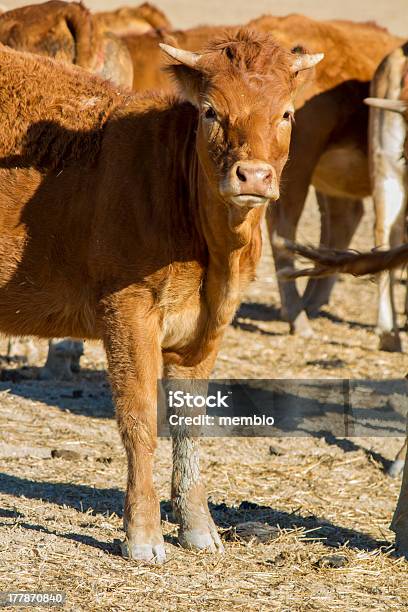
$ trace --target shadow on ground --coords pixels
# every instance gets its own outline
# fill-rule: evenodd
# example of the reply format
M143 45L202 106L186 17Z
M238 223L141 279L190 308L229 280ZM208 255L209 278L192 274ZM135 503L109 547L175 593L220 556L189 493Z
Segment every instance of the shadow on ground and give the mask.
M253 321L263 322L282 321L282 319L279 308L273 305L268 305L263 303L251 302L243 302L240 306L232 323L234 327L249 331L256 332L268 335L286 335L286 333L279 333L266 331L259 328L256 324L245 321L240 321L240 319L249 319ZM347 320L325 309L320 309L317 313L309 317L311 319L323 318L337 324L346 325L353 329L359 329L374 330L376 325L352 320Z
M106 374L103 370L81 369L80 375L75 375L73 381L39 380L38 374L41 368L26 367L16 369L2 370L0 382L0 392L8 390L12 395L44 403L49 406L56 407L65 412L97 418L112 418L114 414L114 407L109 384Z
M326 547L337 548L348 542L349 547L361 550L374 550L380 546L389 545L389 542L376 540L367 534L331 523L325 519L312 515L304 517L295 512L290 513L243 500L238 507L230 506L224 503L218 504L210 502L210 509L216 523L220 528L227 529L239 523L250 521L257 521L285 529L302 528L315 531L307 537L318 538ZM39 482L2 473L0 477L0 493L40 500L63 507L70 507L81 513L104 514L110 515L114 513L122 517L124 493L116 488L99 489L83 485L64 483ZM11 519L21 527L28 529L56 535L110 552L116 552L114 544L100 541L90 536L77 533L59 533L39 525L28 523L23 520L24 516L16 507L14 510L0 509L0 517ZM169 500L161 502L161 511L162 519L172 521L171 504ZM1 522L0 527L10 527L11 522ZM175 543L174 537L170 537L169 541Z

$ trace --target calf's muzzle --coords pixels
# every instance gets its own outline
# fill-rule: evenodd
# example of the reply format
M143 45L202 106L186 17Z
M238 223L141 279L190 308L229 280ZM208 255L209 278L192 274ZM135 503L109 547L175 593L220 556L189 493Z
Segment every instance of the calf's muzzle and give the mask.
M259 160L236 161L230 172L229 189L228 197L233 203L239 206L255 207L263 205L269 200L276 200L279 196L279 191L277 178L275 170L271 165Z

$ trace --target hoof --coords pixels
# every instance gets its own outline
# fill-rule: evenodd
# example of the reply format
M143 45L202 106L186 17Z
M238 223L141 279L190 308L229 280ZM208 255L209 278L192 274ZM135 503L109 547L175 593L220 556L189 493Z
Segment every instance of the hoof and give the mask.
M391 465L387 471L387 473L390 477L395 478L399 477L402 473L404 468L405 463L405 459L396 459Z
M309 338L313 336L313 331L306 314L303 310L298 316L295 321L290 322L290 335L298 335L305 338Z
M179 542L183 548L198 550L207 550L210 552L224 553L224 548L214 523L211 520L211 524L208 525L207 529L200 528L186 529L180 528L178 536Z
M64 366L57 368L50 368L47 366L40 368L38 376L39 380L45 380L72 381L74 377L71 370L69 366L62 365Z
M392 332L382 332L380 335L379 346L379 350L390 352L402 352L401 341L399 335Z
M329 304L331 293L336 279L332 277L326 277L328 278L316 279L313 281L310 279L302 299L305 311L309 317L314 318L318 317L321 313L322 307Z
M71 371L75 374L76 374L80 373L81 369L80 362L80 358L75 358L74 356L71 360Z
M147 544L132 543L126 538L121 544L121 551L124 558L155 564L162 564L166 559L166 555L163 543L155 544L145 543Z
M307 316L310 318L316 318L320 315L321 307L323 305L316 305L310 304L312 305L307 306L305 310L306 310Z

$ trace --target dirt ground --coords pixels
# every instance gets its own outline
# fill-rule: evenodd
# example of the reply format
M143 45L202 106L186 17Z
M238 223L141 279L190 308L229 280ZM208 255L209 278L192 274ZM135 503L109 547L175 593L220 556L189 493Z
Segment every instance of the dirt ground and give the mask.
M63 591L67 594L66 610L177 610L325 610L401 610L407 607L407 563L393 553L393 534L388 528L401 483L383 473L402 441L395 438L340 438L324 433L310 438L208 439L202 442L202 469L207 482L212 512L226 542L226 555L199 554L180 550L175 539L176 529L170 514L170 441L159 440L156 465L156 483L160 495L168 561L161 567L150 567L121 559L119 551L126 465L114 418L105 369L105 357L99 344L87 345L82 372L71 384L35 381L36 369L22 369L3 360L0 389L0 590ZM403 377L408 372L408 355L379 352L374 331L376 294L375 284L364 279L343 278L336 286L330 306L313 323L315 335L309 340L288 336L286 324L279 320L279 300L270 249L266 241L257 281L249 289L234 324L229 327L216 367L216 378L365 378L388 379ZM319 17L373 18L403 35L402 1L376 2L268 2L247 3L243 0L195 2L159 0L176 25L185 26L200 22L236 22L267 11L278 13L300 11ZM264 543L240 540L233 527L244 521L260 521L273 527L274 540ZM299 231L299 240L309 242L317 240L318 216L313 196L309 199ZM357 248L372 247L372 202L366 201L366 214L352 245ZM403 311L403 284L398 286L399 311ZM47 348L42 342L36 366L42 363ZM334 567L328 556L341 556L339 567ZM59 458L52 450L71 450ZM93 6L114 6L94 0ZM5 354L6 341L2 341L0 353Z

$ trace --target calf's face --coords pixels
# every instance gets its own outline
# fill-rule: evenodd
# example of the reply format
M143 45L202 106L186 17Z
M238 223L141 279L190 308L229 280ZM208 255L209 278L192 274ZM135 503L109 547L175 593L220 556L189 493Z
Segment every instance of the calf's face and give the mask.
M201 55L162 45L163 50L181 63L170 68L177 80L184 94L199 109L199 123L197 135L197 150L200 162L210 186L227 205L243 208L259 207L279 198L279 183L282 171L288 157L298 72L311 67L322 59L322 55L293 54L279 46L270 36L240 29L238 32L213 42Z

